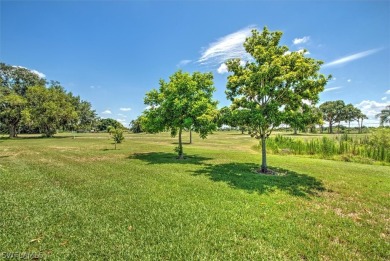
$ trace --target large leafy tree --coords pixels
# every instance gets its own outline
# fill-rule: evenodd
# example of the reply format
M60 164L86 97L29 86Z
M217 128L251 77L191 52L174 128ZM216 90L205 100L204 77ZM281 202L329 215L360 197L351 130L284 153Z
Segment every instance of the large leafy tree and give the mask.
M378 118L379 118L380 122L380 126L384 126L386 123L390 123L390 105L387 105L385 109L381 110L381 112L375 116Z
M248 61L244 63L238 59L228 60L227 65L228 71L232 73L228 78L227 89L226 93L228 98L232 100L236 107L247 110L248 114L247 123L251 130L251 135L261 140L262 148L262 157L261 172L267 173L268 171L266 160L266 140L274 128L280 125L284 119L286 110L295 110L303 105L305 100L315 104L319 99L318 94L322 91L329 78L319 73L322 62L305 56L304 52L288 52L288 47L278 45L282 36L282 32L271 32L265 27L262 32L256 30L252 30L252 36L248 37L244 43L244 47L246 51L252 58Z
M26 99L20 95L13 92L9 93L9 94L0 96L0 119L2 123L8 126L9 131L9 135L12 139L17 136L17 130L20 123L23 117L23 112L26 106Z
M340 100L335 100L337 101L329 101L325 102L319 106L319 108L323 114L323 119L328 122L329 126L329 133L333 133L333 124L339 122L343 121L345 118L345 105L344 101Z
M143 132L142 123L142 116L140 116L130 122L129 130L134 133L139 133Z
M42 85L46 85L46 80L42 78L37 74L25 68L21 67L8 65L4 63L0 63L0 109L1 107L0 116L0 122L8 126L10 138L17 137L18 128L23 118L23 112L26 107L26 95L27 89L31 86Z
M71 122L75 121L78 117L77 111L71 102L69 97L61 86L56 85L48 88L41 86L36 86L28 88L26 94L28 105L26 112L34 125L39 127L41 133L48 137L53 136L58 128Z
M160 80L160 85L158 90L154 89L147 93L143 103L151 107L144 112L142 123L144 130L151 133L155 133L167 130L170 131L172 137L178 136L179 142L177 149L179 159L183 159L183 154L182 133L184 129L191 129L198 133L201 138L206 138L209 133L216 129L215 119L217 115L217 110L216 108L217 102L212 100L212 95L215 90L213 83L213 75L209 73L194 72L193 74L186 73L179 70L171 76L168 81Z
M351 104L347 104L344 109L344 119L347 123L348 121L348 128L350 128L350 122L353 121L357 120L357 118L361 112L358 108L355 107Z
M42 78L36 73L24 67L8 65L4 63L0 63L0 82L1 86L15 93L24 97L26 93L28 87L39 85L46 85L46 79Z
M87 101L81 100L80 96L75 96L70 92L68 93L67 94L69 99L72 104L77 112L78 116L78 118L73 122L71 122L73 128L77 128L80 130L90 130L94 127L93 126L97 121L97 116L96 111L92 109L92 107L91 103Z
M290 110L286 111L285 123L289 124L292 129L293 127L294 133L296 135L298 130L303 131L305 131L308 126L313 126L316 124L321 124L322 120L322 115L321 111L317 108L316 107L305 104L305 105L301 107L296 110Z

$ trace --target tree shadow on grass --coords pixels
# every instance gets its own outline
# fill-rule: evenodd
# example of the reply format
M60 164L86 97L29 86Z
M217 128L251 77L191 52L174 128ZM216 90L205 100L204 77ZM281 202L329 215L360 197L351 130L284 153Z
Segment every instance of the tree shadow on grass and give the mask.
M204 175L209 177L212 181L221 182L225 182L233 188L244 190L250 193L266 194L278 190L286 192L291 195L308 198L312 196L318 195L318 192L325 190L322 182L313 177L304 174L300 174L289 170L269 167L278 174L276 175L266 175L257 173L259 166L252 163L225 163L227 164L212 165L208 165L204 168L195 171L193 175Z
M144 161L148 163L149 164L205 164L205 160L210 160L211 158L204 157L196 155L185 155L184 159L179 159L177 158L177 154L173 153L159 152L151 152L147 153L137 153L133 154L128 157L130 159L136 159Z

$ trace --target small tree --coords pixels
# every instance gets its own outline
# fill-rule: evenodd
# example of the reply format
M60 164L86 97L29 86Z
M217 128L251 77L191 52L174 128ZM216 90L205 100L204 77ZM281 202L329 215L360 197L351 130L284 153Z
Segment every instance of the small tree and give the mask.
M172 138L178 135L179 141L179 145L175 150L178 154L178 159L183 159L183 155L182 134L183 130L191 128L200 135L201 138L206 138L209 133L216 129L216 124L214 120L217 114L216 106L217 102L212 100L212 95L215 90L213 83L213 77L212 73L206 73L194 72L193 74L185 73L179 70L171 76L169 82L161 80L159 90L154 89L146 94L144 103L151 108L145 111L142 120L142 125L145 131L152 133L161 132L165 130L170 130Z
M288 46L278 46L283 32L271 32L265 27L262 32L256 30L252 30L252 35L246 39L244 45L245 49L253 58L244 64L238 59L229 60L226 64L229 72L234 73L228 77L227 90L226 92L228 99L231 99L238 109L245 109L248 113L247 123L251 131L251 136L261 139L262 149L262 157L261 172L266 173L268 172L266 161L266 140L274 128L280 125L284 119L286 110L295 110L303 105L305 100L309 101L314 104L319 100L318 94L324 89L327 79L324 75L319 74L320 66L322 62L305 56L305 52L288 52Z
M116 146L118 143L122 143L122 142L124 139L123 130L118 128L119 129L111 129L111 131L110 131L112 134L112 138L114 141L115 146L115 150L116 150Z

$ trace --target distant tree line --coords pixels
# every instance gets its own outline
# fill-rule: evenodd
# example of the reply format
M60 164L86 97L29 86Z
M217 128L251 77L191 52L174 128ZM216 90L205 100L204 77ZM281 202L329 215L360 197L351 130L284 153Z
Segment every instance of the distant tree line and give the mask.
M57 81L52 81L48 82L37 74L25 68L0 63L0 132L4 133L8 133L11 138L17 137L18 133L40 133L47 137L53 136L57 130L68 131L88 131L92 130L107 131L108 126L112 126L124 128L122 124L112 119L98 119L96 112L92 108L91 103L83 100L78 96L66 91Z

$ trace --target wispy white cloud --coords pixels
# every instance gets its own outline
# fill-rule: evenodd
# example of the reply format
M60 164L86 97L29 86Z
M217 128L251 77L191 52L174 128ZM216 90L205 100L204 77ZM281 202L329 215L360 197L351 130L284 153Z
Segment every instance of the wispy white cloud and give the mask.
M295 38L293 41L293 43L294 45L303 44L309 41L310 39L310 37L309 36L305 36L301 38Z
M390 89L386 91L385 94L390 94Z
M244 50L243 44L247 37L251 36L251 30L255 28L255 26L249 26L238 31L222 37L212 43L206 48L201 52L201 56L197 62L201 64L219 65L225 62L226 60L234 58L240 58L245 60L249 59L249 54Z
M118 113L117 115L124 118L127 118L127 116L121 113Z
M175 66L180 67L182 67L190 63L192 60L182 60Z
M327 92L332 91L343 88L342 86L336 86L338 87L334 87L324 88L326 89L322 92Z
M37 75L41 78L43 79L46 78L46 75L43 73L36 70L27 68L22 66L14 66L12 67L18 68L22 68L28 70Z
M131 111L131 108L120 108L120 111Z
M111 114L113 113L109 110L106 110L101 113L103 114Z
M37 75L41 78L44 79L42 78L46 78L46 75L45 74L40 72L36 70L31 70L31 72L35 73Z
M350 79L348 79L347 82L349 83L353 80Z
M343 57L341 58L325 64L324 63L323 67L329 67L339 65L341 65L355 60L360 59L373 54L381 50L380 48L376 49L373 49L362 52L357 53L349 56Z
M387 99L386 95L385 97L382 97L381 100L383 101L387 100Z
M124 123L126 123L126 120L124 119L116 119L117 121L123 124Z

